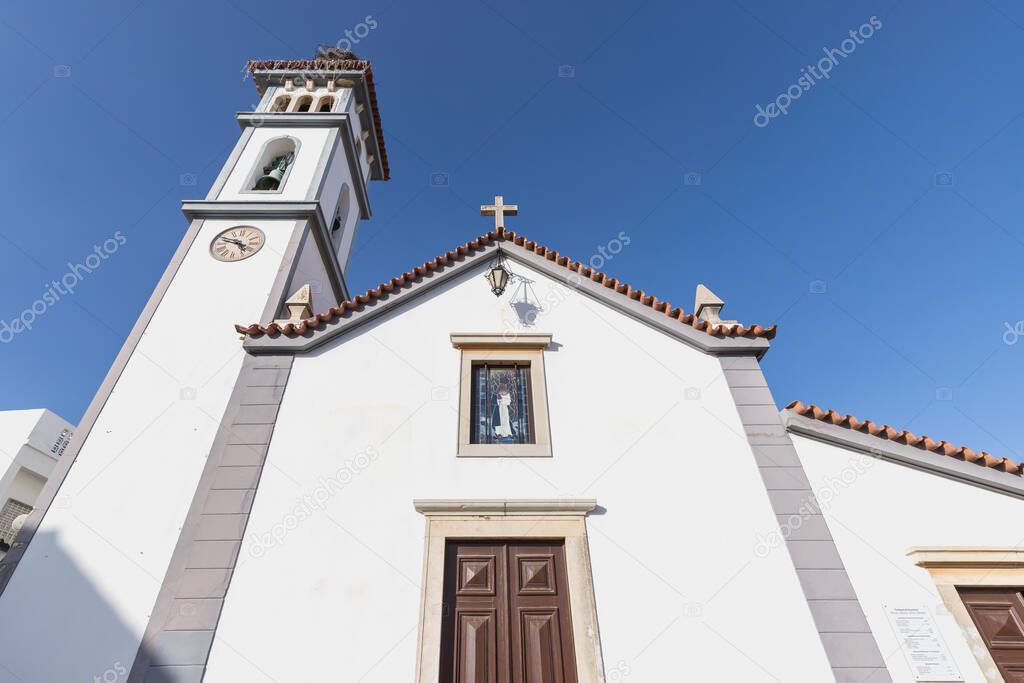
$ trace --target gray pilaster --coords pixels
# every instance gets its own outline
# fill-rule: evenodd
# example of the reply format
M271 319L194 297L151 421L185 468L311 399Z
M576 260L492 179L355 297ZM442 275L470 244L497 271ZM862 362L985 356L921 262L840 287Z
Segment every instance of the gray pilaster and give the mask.
M292 356L247 356L244 362L199 483L129 677L129 683L198 683L203 677L224 600L235 566L293 360Z
M786 428L783 424L758 362L753 356L720 357L724 373L784 538L837 683L891 683L891 679L824 518L821 514L807 478Z

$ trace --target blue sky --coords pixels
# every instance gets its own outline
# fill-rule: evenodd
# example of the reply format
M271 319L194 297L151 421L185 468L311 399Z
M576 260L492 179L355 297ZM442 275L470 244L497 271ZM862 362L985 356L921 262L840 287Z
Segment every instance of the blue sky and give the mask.
M0 226L0 321L15 319L69 269L118 230L126 243L20 334L0 346L0 410L45 406L77 422L187 227L178 202L204 195L240 132L232 115L258 101L242 70L246 59L309 57L318 43L335 43L371 16L376 26L352 48L373 61L393 179L371 187L374 218L363 225L349 276L351 290L360 291L489 229L477 206L499 193L521 209L508 225L566 254L585 259L624 230L632 240L604 270L689 310L699 281L727 300L726 317L781 326L763 366L780 405L797 398L1018 459L1024 449L1021 419L1024 343L1022 291L1024 168L1023 8L1007 1L913 0L845 3L724 1L416 2L120 2L68 3L61 8L23 0L7 3L0 24L6 84L0 99L7 218ZM881 26L765 127L754 125L755 106L766 106L873 16ZM431 186L433 173L448 174L448 186Z

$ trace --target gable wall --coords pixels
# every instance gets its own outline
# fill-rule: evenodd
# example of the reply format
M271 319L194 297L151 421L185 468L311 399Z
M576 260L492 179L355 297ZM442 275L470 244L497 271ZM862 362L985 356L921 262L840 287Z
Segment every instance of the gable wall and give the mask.
M895 681L915 680L884 610L884 605L925 606L935 615L935 620L952 655L968 683L986 682L954 618L947 612L927 570L915 566L905 553L912 547L935 546L1019 546L1024 540L1024 532L1017 520L1024 518L1024 500L1001 494L846 449L841 446L793 434L793 441L828 524L886 663Z
M718 361L515 263L511 269L534 280L530 296L545 306L532 328L522 328L510 304L519 298L515 285L500 299L491 294L478 267L373 323L295 359L236 571L228 593L205 681L256 680L261 672L277 680L316 680L333 671L352 681L410 681L415 668L425 520L413 508L414 498L595 498L606 511L587 519L607 680L658 680L680 668L695 680L721 680L724 665L733 680L764 680L765 670L781 680L831 680L831 673L789 557L785 552L756 557L757 533L779 528ZM555 349L544 353L554 457L529 459L456 458L459 354L448 339L451 332L502 332L508 328L552 333Z

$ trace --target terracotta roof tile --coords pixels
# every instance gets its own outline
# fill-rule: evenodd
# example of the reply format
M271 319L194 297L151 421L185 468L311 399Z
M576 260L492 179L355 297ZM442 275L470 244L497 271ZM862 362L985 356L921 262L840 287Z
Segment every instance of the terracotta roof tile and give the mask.
M362 294L307 319L298 324L290 323L282 326L275 323L264 325L258 323L234 326L239 333L250 336L282 334L286 336L299 336L337 318L348 316L387 294L409 287L416 281L493 243L509 241L569 270L628 297L695 329L716 337L759 337L769 339L775 338L777 326L764 327L757 325L745 326L741 324L711 324L664 301L619 281L505 228L499 228L455 248Z
M299 71L332 70L363 71L366 79L367 90L369 94L371 114L373 119L383 172L383 180L389 180L390 173L380 114L371 64L366 60L332 60L317 59L313 60L249 60L247 67L250 74L258 70L278 70Z
M927 436L918 436L907 430L898 430L887 425L879 425L870 421L861 421L852 415L841 415L833 410L825 410L815 405L795 401L786 406L786 409L802 416L849 429L938 454L1019 476L1024 476L1024 463L1018 464L1006 458L998 458L986 452L976 452L969 448L955 445L946 441L937 441Z

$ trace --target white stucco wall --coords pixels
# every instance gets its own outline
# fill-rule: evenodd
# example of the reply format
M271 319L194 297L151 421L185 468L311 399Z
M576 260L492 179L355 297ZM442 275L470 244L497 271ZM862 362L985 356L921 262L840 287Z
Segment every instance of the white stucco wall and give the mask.
M587 520L607 680L662 680L827 681L833 679L788 554L755 557L756 532L776 523L718 361L515 263L512 270L533 280L531 296L547 305L532 330L553 333L555 349L544 353L554 457L531 459L456 459L459 353L448 340L451 332L496 332L520 328L510 305L517 293L494 298L479 268L362 330L295 360L237 568L226 601L205 681L294 680L410 681L415 667L425 522L412 506L416 498L596 498L605 511ZM700 390L700 398L686 399L687 388Z
M217 220L205 222L99 416L67 478L0 600L0 666L21 680L48 683L89 680L119 666L130 668L219 422L241 365L243 351L229 324L258 319L294 226L293 220L251 222L265 231L268 243L260 253L237 263L220 263L209 256L209 243L216 234L235 223Z
M928 571L915 566L905 554L909 548L927 546L972 546L1017 547L1024 541L1024 529L1015 521L1024 519L1024 500L1004 495L816 440L794 435L794 442L852 583L895 682L915 680L885 612L884 605L925 606L931 611L947 645L967 683L986 682L954 618L945 609Z

